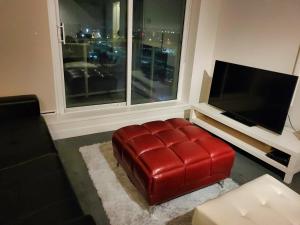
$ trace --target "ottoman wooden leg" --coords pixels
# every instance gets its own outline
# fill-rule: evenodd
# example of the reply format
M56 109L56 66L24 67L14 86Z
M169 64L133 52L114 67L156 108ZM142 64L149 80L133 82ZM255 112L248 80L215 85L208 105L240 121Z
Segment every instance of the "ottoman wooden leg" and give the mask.
M153 216L155 209L155 205L151 205L153 206L149 206L148 211L150 216Z

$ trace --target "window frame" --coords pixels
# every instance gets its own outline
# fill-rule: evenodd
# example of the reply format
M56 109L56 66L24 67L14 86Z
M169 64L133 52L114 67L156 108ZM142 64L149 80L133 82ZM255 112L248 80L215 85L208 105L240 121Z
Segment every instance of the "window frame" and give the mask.
M101 110L111 108L118 110L119 109L129 108L135 106L131 104L132 83L132 40L133 36L132 32L133 28L133 0L127 0L127 52L126 97L126 101L118 103L113 103L67 108L66 102L63 62L63 56L60 39L61 35L61 31L59 26L60 22L59 9L59 0L47 0L48 9L49 27L52 55L53 71L55 88L56 110L56 114L65 114L79 112ZM183 31L181 48L181 52L178 77L177 98L173 100L170 100L140 104L137 105L161 105L168 104L171 102L181 102L182 96L183 83L186 61L188 36L189 34L189 25L191 10L191 0L186 0L185 13L183 27Z

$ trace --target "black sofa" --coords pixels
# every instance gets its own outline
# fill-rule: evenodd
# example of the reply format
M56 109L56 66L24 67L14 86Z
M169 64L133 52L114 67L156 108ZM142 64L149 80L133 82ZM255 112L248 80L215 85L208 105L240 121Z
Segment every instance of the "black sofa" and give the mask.
M0 97L0 205L0 225L96 225L92 217L83 213L64 170L50 135L46 124L43 118L40 114L40 109L37 97L32 95L26 95L28 96Z

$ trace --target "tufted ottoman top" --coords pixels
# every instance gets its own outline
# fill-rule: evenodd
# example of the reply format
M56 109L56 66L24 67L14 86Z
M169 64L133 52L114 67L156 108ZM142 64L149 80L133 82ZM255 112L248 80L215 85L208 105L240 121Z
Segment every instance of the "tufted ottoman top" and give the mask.
M176 118L164 121L154 121L146 123L142 125L134 125L125 127L120 129L117 134L130 148L136 156L140 156L142 161L150 167L149 169L154 173L162 172L163 170L167 170L177 166L179 167L185 164L192 163L199 160L210 159L224 153L232 152L231 148L220 140L212 136L204 130L183 119ZM154 157L159 155L159 160ZM162 168L158 166L162 164Z

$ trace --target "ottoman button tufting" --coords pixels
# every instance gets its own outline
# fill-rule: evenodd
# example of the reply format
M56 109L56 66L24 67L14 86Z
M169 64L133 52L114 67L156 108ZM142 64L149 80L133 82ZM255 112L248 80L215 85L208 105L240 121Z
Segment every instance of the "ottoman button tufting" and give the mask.
M158 204L184 194L217 182L224 179L229 176L233 164L234 156L234 152L231 147L219 139L212 137L209 133L185 120L179 118L175 118L164 121L154 121L146 123L142 125L133 125L121 128L114 133L112 138L114 155L117 161L124 169L131 181L136 187L145 197L150 205Z

